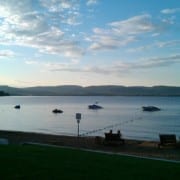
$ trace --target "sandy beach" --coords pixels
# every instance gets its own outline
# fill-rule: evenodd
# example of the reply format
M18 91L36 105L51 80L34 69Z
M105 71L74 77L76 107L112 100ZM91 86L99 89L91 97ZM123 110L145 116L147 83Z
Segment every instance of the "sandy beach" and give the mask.
M106 145L102 142L104 142L104 138L102 137L78 137L72 136L54 135L50 134L34 133L28 132L10 131L0 130L0 138L4 138L8 139L10 145L11 144L17 144L21 145L31 143L38 143L62 146L88 149L93 150L98 150L107 152L122 153L132 155L136 155L146 157L151 157L167 159L180 161L180 148L178 143L178 147L164 147L159 149L158 146L158 142L133 140L125 139L125 144L116 145Z

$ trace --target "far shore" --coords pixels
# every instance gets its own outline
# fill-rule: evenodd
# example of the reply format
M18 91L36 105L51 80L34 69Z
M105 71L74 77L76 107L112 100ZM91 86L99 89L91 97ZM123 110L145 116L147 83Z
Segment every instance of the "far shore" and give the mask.
M102 137L93 137L89 136L81 137L74 136L56 135L39 133L27 132L14 131L0 130L0 139L8 139L9 144L16 144L21 145L31 143L37 143L53 145L69 147L81 148L95 150L99 150L108 152L121 153L132 155L136 155L146 157L151 157L167 159L180 161L180 147L170 147L158 149L158 142L151 141L133 140L125 139L125 145L121 144L117 146L107 145L104 144L104 138Z

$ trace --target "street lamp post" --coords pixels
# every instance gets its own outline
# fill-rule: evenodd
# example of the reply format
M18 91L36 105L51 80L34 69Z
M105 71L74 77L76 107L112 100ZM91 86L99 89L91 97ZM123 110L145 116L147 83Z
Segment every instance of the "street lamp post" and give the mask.
M78 126L78 138L79 136L79 126L81 118L81 113L76 113L76 118Z

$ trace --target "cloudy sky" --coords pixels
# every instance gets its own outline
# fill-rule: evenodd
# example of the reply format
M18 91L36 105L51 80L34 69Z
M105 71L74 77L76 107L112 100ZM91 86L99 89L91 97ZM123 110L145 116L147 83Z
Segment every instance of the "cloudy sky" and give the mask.
M148 86L157 85L167 85L180 86L180 0L150 0L91 0L0 0L0 85L6 85L19 87L53 85L67 85L69 84L87 86L92 85L127 85L125 86L140 85Z

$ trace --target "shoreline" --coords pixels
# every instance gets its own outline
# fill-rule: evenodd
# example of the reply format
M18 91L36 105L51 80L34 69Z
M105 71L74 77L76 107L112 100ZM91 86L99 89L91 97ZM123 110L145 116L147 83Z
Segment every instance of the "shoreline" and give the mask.
M14 144L21 145L31 143L35 143L53 145L64 147L68 147L81 148L91 150L97 150L106 152L121 153L138 156L144 157L155 158L160 158L169 160L173 160L180 161L180 149L178 146L177 148L173 147L167 147L159 149L158 146L158 142L152 141L135 140L125 139L125 145L121 144L117 146L104 145L103 140L104 142L104 137L95 136L97 137L90 136L76 137L78 136L57 135L40 133L32 132L10 131L6 130L0 130L0 138L4 139L8 139L9 144Z

